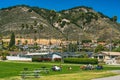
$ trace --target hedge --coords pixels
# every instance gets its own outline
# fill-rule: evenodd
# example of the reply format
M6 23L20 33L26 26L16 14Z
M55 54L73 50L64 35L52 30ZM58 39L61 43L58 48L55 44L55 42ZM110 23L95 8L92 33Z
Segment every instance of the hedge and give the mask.
M98 64L98 60L97 59L89 58L65 58L64 61L65 63L69 63L82 64Z
M49 61L52 61L52 59L50 58L32 58L32 62L38 62L47 61L45 62Z
M55 63L56 62L60 62L61 60L61 58L54 58Z

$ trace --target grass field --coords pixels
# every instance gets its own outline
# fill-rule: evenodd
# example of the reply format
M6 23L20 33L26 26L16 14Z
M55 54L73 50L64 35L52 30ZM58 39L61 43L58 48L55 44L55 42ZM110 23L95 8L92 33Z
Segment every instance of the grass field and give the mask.
M94 70L82 71L80 68L81 65L77 64L62 64L62 71L53 72L51 69L49 74L43 73L42 72L42 77L40 79L32 78L34 79L29 78L24 80L49 80L49 79L52 80L61 80L63 77L63 80L89 80L93 78L108 76L116 75L116 74L108 72L108 70L120 70L120 67L118 66L104 66L104 70ZM60 66L60 63L40 63L24 62L2 62L4 61L0 62L0 80L19 80L21 79L20 76L18 76L23 69L26 68L31 71L37 69L35 68L39 68L43 66L44 66L48 68L50 68L54 65L56 65ZM72 67L72 70L68 70L69 65L70 66Z

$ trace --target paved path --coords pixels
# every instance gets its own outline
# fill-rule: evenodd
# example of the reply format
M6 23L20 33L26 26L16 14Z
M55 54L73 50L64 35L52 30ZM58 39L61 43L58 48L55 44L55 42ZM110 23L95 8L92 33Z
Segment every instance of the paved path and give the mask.
M94 79L91 80L120 80L120 75L116 76L108 77L104 78Z
M93 79L91 80L120 80L120 75L118 75L116 76L107 77L103 78ZM114 71L110 71L112 72L120 74L120 70L112 70Z

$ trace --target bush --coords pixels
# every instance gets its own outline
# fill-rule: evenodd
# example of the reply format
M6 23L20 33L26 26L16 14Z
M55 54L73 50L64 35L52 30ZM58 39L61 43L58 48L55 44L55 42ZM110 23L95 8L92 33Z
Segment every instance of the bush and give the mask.
M2 60L6 60L6 56L2 56L1 59Z
M52 59L50 58L42 58L42 61L52 61Z
M32 58L32 62L42 62L42 59L40 58Z
M61 58L54 58L55 63L56 62L60 62L61 60Z
M65 58L64 61L65 63L69 63L82 64L98 64L98 60L97 59L87 58Z
M32 62L37 62L48 61L52 61L52 59L50 58L32 58Z

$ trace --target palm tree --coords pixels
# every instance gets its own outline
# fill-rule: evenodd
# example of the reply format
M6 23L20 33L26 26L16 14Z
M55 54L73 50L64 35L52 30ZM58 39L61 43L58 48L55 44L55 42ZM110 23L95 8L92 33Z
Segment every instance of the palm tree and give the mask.
M34 38L35 42L37 39L36 35L37 31L38 30L34 30Z
M25 25L23 24L21 24L21 40L23 38ZM22 43L22 40L21 41Z

